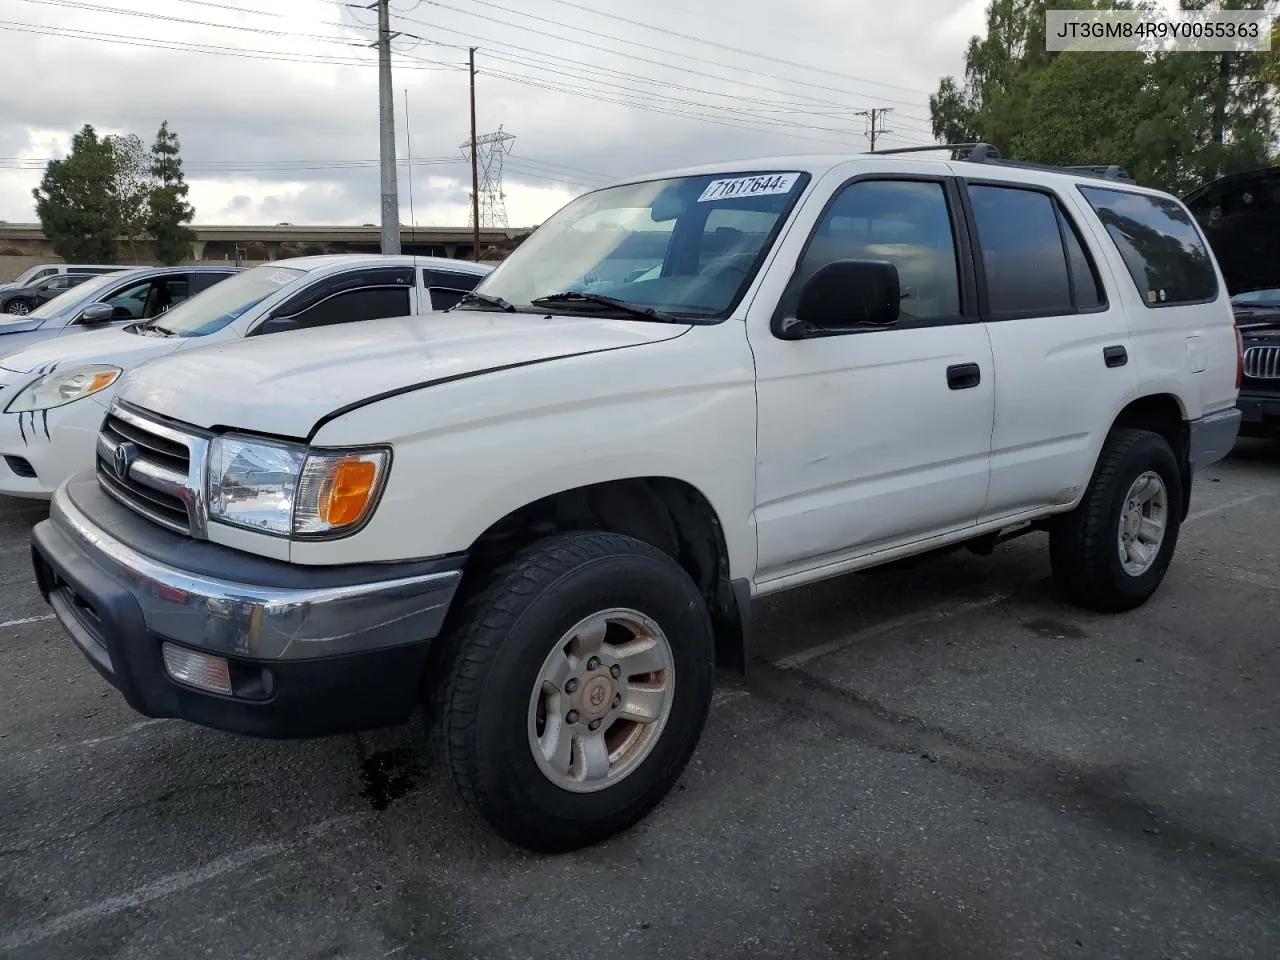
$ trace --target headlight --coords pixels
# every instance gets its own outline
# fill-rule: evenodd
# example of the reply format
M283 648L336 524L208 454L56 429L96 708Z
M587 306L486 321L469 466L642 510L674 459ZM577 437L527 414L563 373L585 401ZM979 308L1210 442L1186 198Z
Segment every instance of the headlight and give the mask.
M210 517L225 523L276 535L321 538L358 528L373 511L384 484L391 454L385 448L343 451L312 450L305 446L223 435L213 440L209 449L208 496Z
M91 364L56 371L46 375L30 384L14 396L6 408L6 412L17 413L40 411L61 406L102 391L116 382L123 372L120 367L104 364Z

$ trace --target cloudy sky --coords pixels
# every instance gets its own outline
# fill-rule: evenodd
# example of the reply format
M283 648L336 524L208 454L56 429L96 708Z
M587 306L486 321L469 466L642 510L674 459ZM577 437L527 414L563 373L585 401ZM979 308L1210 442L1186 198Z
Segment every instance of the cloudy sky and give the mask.
M679 165L773 153L866 150L864 109L892 106L884 146L929 143L927 98L943 74L960 72L966 39L981 29L985 0L810 0L802 4L746 0L437 0L392 0L398 154L402 222L442 226L467 222L470 173L458 147L469 137L467 47L477 46L478 127L514 134L504 172L507 213L512 226L536 224L577 193L612 178ZM35 222L31 193L48 158L63 155L73 132L88 122L104 133L134 132L149 143L165 118L180 136L198 223L358 224L378 222L379 198L375 12L336 0L0 0L0 221ZM411 219L406 135L411 135L413 208Z

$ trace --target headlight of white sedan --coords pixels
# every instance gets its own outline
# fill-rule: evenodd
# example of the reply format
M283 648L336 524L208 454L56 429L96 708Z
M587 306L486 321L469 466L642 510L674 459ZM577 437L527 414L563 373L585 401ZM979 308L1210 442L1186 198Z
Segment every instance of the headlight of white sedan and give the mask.
M17 393L5 408L5 412L12 413L36 412L62 406L104 390L116 382L123 372L120 367L107 364L90 364L55 371L36 380Z
M213 439L209 449L208 474L209 519L265 533L302 538L325 538L354 532L371 516L385 483L391 452L385 448L339 451L313 450L306 446L227 435Z

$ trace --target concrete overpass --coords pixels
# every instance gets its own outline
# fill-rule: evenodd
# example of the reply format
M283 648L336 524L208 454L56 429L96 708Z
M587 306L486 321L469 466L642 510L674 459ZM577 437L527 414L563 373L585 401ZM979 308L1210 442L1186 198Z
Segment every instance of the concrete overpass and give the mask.
M381 233L378 225L343 226L277 224L241 226L221 225L194 225L193 261L265 261L297 256L333 253L379 253ZM473 233L470 227L401 227L402 253L466 259L473 258ZM0 256L58 260L39 224L0 224ZM488 260L503 258L530 234L534 228L509 228L505 229L482 229L480 235L481 258ZM122 241L119 259L123 262L151 262L154 258L149 242L141 241L132 252Z

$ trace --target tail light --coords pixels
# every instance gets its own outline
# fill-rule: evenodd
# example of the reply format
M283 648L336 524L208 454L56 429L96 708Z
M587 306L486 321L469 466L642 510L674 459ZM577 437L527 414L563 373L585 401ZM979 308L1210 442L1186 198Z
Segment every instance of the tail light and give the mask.
M1236 389L1239 390L1243 387L1244 373L1244 351L1242 334L1239 327L1235 326L1235 335L1237 351L1236 385Z

